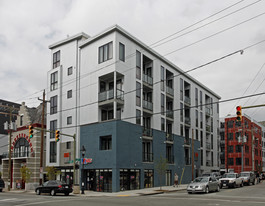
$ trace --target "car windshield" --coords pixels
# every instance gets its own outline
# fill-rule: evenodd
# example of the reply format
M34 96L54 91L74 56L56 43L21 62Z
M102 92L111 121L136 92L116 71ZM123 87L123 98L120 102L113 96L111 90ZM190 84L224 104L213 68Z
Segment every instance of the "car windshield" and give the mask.
M225 173L224 178L235 178L236 176L236 174L226 174Z
M211 174L207 173L206 173L201 176L206 177L211 176Z
M198 182L208 182L208 178L201 177L199 178L194 179L193 183L194 181L195 183Z
M248 177L249 175L249 173L240 173L240 176L243 177Z

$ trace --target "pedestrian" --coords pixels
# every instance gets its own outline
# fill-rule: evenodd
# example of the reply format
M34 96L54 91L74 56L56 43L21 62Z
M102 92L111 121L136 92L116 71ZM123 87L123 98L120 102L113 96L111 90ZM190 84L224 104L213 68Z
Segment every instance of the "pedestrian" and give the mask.
M178 187L178 177L177 173L175 173L174 178L174 187Z

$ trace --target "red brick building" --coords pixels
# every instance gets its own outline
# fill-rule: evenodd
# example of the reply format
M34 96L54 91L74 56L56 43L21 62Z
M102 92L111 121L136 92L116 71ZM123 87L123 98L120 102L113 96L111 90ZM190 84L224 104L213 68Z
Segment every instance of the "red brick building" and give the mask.
M224 140L223 143L225 145L221 145L221 151L223 147L223 154L222 156L224 159L220 161L224 163L224 167L226 171L233 170L239 174L242 170L242 153L241 149L243 145L243 171L262 171L262 128L257 123L253 122L246 116L242 116L242 122L236 121L236 117L227 117L223 123L222 123L224 128L223 133ZM244 143L242 143L242 138L243 140ZM222 139L222 133L221 136Z

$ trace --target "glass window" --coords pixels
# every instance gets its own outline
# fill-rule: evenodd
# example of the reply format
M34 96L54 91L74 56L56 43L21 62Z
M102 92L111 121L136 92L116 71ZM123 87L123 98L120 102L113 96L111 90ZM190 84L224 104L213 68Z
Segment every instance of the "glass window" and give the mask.
M195 88L195 104L198 109L198 90L199 89Z
M154 180L154 176L153 172L154 174L153 170L144 170L144 188L151 188L155 185L153 185Z
M53 69L59 66L60 64L60 51L58 51L54 53L53 56Z
M54 114L57 113L57 96L54 96L50 98L50 114Z
M57 130L57 120L52 120L54 121L50 121L50 131L53 131ZM55 138L55 134L54 133L50 133L50 139L51 139Z
M124 45L121 43L119 43L119 60L124 61L125 61L125 45Z
M71 142L66 142L66 149L71 149Z
M136 77L137 79L141 79L141 53L138 51L136 51Z
M98 58L99 63L105 62L106 61L110 59L112 59L113 55L113 44L114 43L110 42L109 43L104 45L100 47L99 48L99 60Z
M68 116L70 117L67 117L67 125L73 124L72 123L72 116Z
M73 71L73 69L74 68L70 67L68 69L68 75L72 75Z
M68 90L70 91L67 91L67 98L72 98L72 90Z
M51 86L50 90L52 91L58 88L58 72L57 71L51 74Z
M200 91L200 108L202 111L203 105L202 98L203 100L202 95L202 91Z
M111 150L112 148L112 136L101 136L100 139L100 150Z
M137 106L141 106L141 84L138 82L136 82L136 104Z
M56 143L54 142L50 142L50 163L55 163L56 162L57 150Z
M141 111L140 110L136 110L136 124L141 125Z
M165 79L165 70L163 66L161 66L161 91L164 91Z
M161 118L161 131L165 131L165 119L163 118Z
M165 99L164 94L161 94L161 114L164 115L165 109Z
M180 100L183 101L183 79L180 78Z

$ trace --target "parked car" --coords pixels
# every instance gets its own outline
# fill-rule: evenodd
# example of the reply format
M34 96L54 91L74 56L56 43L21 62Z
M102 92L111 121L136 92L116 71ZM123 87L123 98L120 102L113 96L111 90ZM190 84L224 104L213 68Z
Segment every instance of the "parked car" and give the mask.
M207 173L203 173L202 176L203 177L207 177L211 176L216 178L218 181L221 177L221 176L219 172L205 172Z
M48 181L43 184L35 189L36 194L39 195L42 193L50 193L50 195L54 196L58 193L64 193L67 197L69 194L69 193L73 192L71 185L67 184L57 180L50 180L52 181Z
M227 187L232 187L234 188L238 186L243 187L244 183L243 185L243 180L240 178L238 173L225 173L221 179L219 180L220 182L220 188Z
M200 192L208 193L212 191L220 192L220 187L218 182L215 177L208 176L210 177L198 177L195 179L188 185L187 190L188 194Z
M0 178L0 192L2 192L2 191L5 187L5 185L4 180Z
M255 185L255 176L254 172L248 171L243 171L245 172L241 172L239 176L241 176L239 177L243 180L244 184L248 185L253 184L251 185Z

